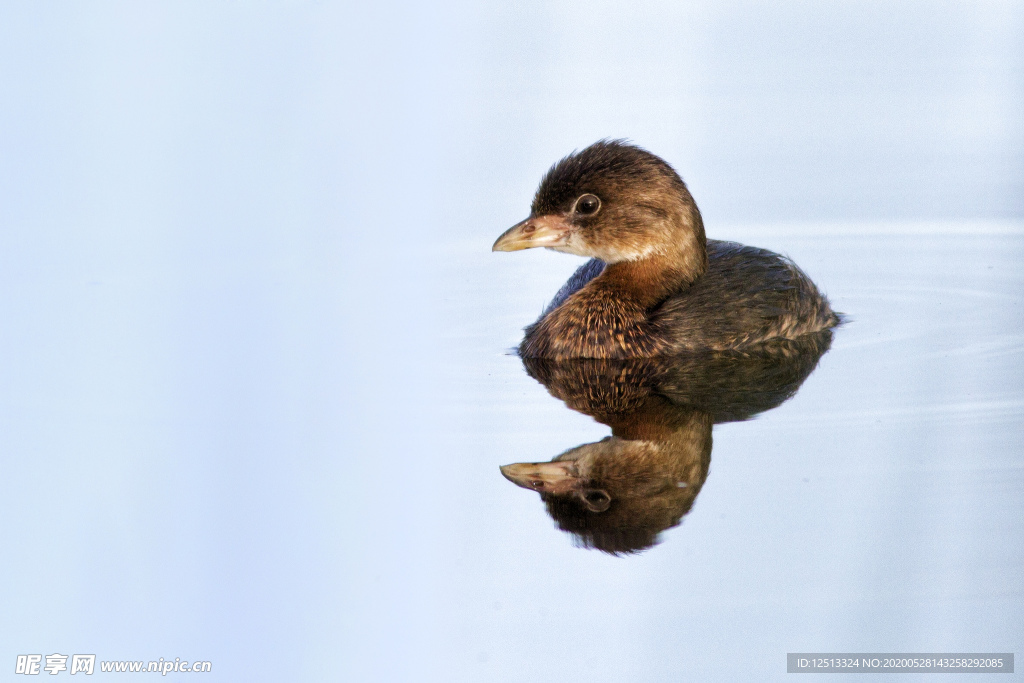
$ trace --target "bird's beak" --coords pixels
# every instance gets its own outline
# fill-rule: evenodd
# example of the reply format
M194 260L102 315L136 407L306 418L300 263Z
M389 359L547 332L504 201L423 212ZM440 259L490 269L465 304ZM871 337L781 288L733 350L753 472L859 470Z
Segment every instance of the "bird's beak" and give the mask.
M579 480L575 474L576 466L575 460L533 463L517 463L500 467L501 473L510 481L521 487L543 493L558 494L564 494L568 493L576 488Z
M563 216L546 215L529 218L517 224L501 235L493 245L492 251L513 251L539 247L554 247L566 245L570 231L570 227Z

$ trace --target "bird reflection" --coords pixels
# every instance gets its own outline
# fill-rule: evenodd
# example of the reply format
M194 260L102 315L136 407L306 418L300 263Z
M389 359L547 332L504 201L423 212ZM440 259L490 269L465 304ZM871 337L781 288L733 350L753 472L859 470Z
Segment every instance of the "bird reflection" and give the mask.
M661 531L677 525L691 508L709 473L713 424L745 420L779 405L794 395L831 344L831 330L796 341L777 342L749 353L723 352L695 356L617 360L565 359L523 358L528 373L570 408L611 427L611 437L570 449L549 462L517 463L501 467L502 474L516 485L538 492L559 528L572 534L578 545L614 554L637 553L656 544Z

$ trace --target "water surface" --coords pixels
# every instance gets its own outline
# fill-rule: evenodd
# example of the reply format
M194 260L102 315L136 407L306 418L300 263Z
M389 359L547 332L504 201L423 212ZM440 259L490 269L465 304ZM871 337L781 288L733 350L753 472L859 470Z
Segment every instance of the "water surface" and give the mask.
M790 254L850 318L794 399L752 420L715 425L710 471L691 512L651 550L620 558L574 546L572 536L556 529L536 494L511 485L497 472L497 464L550 459L567 449L608 436L611 429L569 409L528 376L518 358L504 353L577 261L556 254L485 255L485 244L456 245L444 253L450 276L446 367L440 400L448 415L452 458L445 516L456 533L446 543L445 619L451 641L475 657L445 660L463 679L532 680L551 676L575 680L727 680L783 678L786 651L1019 651L1021 646L1024 476L1020 455L1024 439L1022 279L1017 263L1024 254L1024 237L1017 226L990 225L738 226L725 236Z
M93 653L101 660L208 659L208 681L722 681L782 679L787 651L1024 651L1022 434L1024 189L1024 13L1019 3L841 4L543 1L510 3L81 3L57 9L38 3L6 7L0 26L0 517L0 672L20 654ZM793 398L748 421L715 423L710 463L689 512L644 553L618 557L579 547L552 522L538 496L503 479L499 465L541 461L608 436L611 429L553 397L508 351L580 261L557 253L491 254L496 235L525 215L538 178L559 157L604 137L627 137L669 161L689 184L710 235L789 253L851 318Z

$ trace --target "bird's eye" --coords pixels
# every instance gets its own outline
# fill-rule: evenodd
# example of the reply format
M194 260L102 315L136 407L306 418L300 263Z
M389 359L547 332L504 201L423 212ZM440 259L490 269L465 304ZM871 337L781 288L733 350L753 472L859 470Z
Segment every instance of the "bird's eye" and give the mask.
M611 497L606 491L598 489L589 489L583 491L581 494L582 501L587 509L593 512L598 513L606 511L611 506Z
M601 201L596 195L590 194L585 194L578 199L576 203L576 212L583 215L593 215L601 208Z

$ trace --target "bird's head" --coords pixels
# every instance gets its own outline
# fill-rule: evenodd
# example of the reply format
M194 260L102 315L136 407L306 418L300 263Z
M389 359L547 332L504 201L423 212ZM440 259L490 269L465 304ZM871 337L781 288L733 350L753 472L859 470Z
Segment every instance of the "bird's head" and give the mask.
M706 265L706 241L700 214L686 186L669 164L647 151L625 142L603 140L566 157L554 165L543 178L532 203L530 216L501 235L493 246L493 251L511 251L540 247L593 258L612 264L661 256L670 259L684 270L702 273Z
M540 493L549 513L561 529L572 534L578 544L613 554L627 554L639 552L655 544L661 531L676 525L689 510L707 475L711 448L711 425L709 420L696 419L694 429L689 429L673 442L660 443L611 437L568 450L550 462L518 463L501 467L502 475L519 486Z

